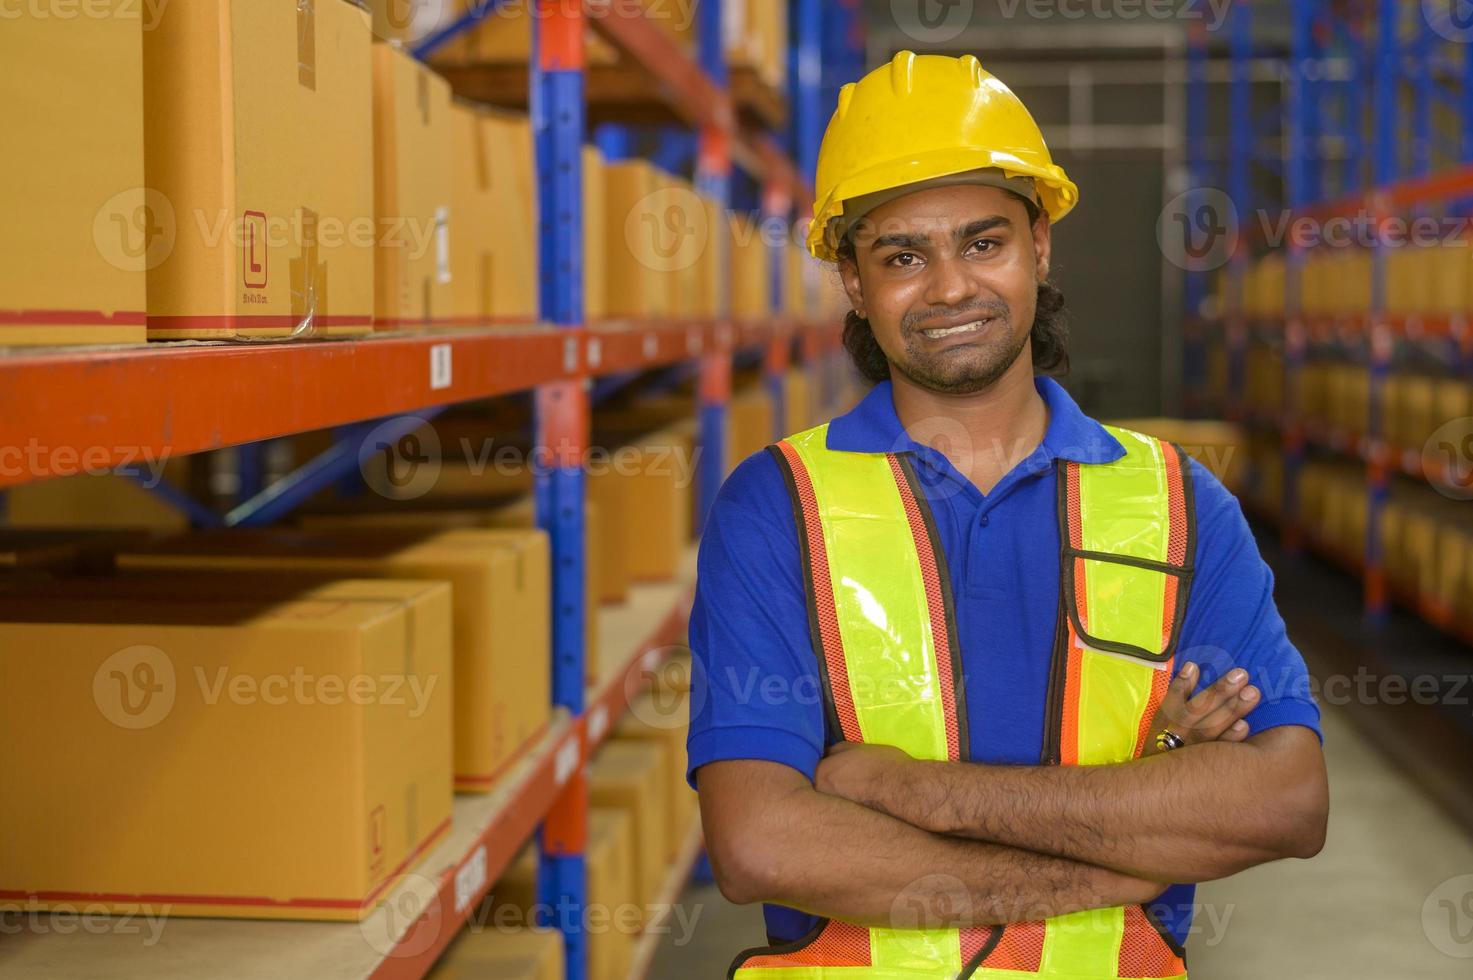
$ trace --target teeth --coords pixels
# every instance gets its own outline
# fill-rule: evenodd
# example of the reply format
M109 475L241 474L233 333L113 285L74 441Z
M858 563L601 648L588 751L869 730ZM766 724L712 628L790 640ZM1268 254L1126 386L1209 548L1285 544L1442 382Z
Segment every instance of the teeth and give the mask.
M980 320L948 328L938 328L921 331L929 339L940 339L955 334L979 330L986 321Z

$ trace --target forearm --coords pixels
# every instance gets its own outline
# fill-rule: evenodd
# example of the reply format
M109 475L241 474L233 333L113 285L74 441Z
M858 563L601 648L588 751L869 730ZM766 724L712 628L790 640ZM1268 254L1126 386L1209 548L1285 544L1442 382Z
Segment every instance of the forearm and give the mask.
M896 779L875 781L875 799L859 801L934 832L982 840L1074 859L1161 882L1188 882L1215 879L1276 858L1313 855L1323 843L1324 778L1306 766L1287 767L1282 755L1252 741L1238 744L1213 743L1117 765L1074 767L1017 767L915 762L898 770Z
M1154 885L1104 868L991 843L942 837L843 799L815 792L802 778L779 796L748 794L739 814L731 812L732 794L721 796L722 814L707 820L708 845L719 884L726 896L737 902L766 901L865 925L916 927L983 925L1042 918L1084 909L1148 901L1161 891ZM740 827L740 834L711 834L711 827ZM703 810L715 808L703 786Z

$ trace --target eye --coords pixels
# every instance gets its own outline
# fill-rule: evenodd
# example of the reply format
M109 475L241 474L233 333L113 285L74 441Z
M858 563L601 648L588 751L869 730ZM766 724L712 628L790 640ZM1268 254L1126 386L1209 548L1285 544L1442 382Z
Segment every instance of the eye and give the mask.
M995 250L1000 244L997 240L986 238L974 240L968 247L968 251L976 251L982 254Z
M886 265L905 268L913 265L915 261L919 261L919 256L913 252L899 252L885 260ZM915 260L913 261L901 261L903 260Z

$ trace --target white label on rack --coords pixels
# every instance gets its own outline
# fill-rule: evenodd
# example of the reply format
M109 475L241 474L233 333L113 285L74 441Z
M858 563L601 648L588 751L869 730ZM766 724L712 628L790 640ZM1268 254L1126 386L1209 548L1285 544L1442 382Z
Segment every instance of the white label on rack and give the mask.
M608 713L606 705L600 703L590 712L587 725L589 741L595 742L601 739L608 729Z
M430 349L430 382L432 390L439 390L449 387L452 382L452 345L447 343L432 345Z
M554 777L556 785L560 787L564 785L572 775L578 765L580 757L580 744L576 738L569 738L558 750L555 760Z
M587 355L588 363L590 368L597 368L601 362L601 342L599 338L590 338L588 342Z
M456 872L454 882L455 895L454 900L457 915L463 912L486 888L488 881L488 860L485 844L479 846Z
M578 367L577 340L575 337L566 337L564 345L564 371L571 373Z
M436 210L435 219L437 276L439 283L450 283L452 279L450 259L450 208L442 206Z
M689 354L699 353L702 348L702 338L698 328L692 328L688 331L687 338L687 349Z
M658 354L658 338L654 333L650 332L645 334L643 338L643 356L647 359L652 359Z

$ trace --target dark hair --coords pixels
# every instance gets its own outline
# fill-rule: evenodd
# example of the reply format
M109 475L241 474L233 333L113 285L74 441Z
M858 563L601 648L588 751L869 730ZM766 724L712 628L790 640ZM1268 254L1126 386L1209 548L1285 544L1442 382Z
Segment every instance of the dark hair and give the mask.
M1031 332L1032 358L1036 374L1062 376L1069 370L1067 315L1062 290L1046 280L1038 285L1035 317ZM842 339L844 346L861 375L873 384L890 378L890 362L876 340L869 321L852 310L846 314ZM855 250L852 240L847 235L838 242L837 253L840 261L855 261ZM1031 225L1040 214L1038 207L1031 202L1020 198L1027 208Z

